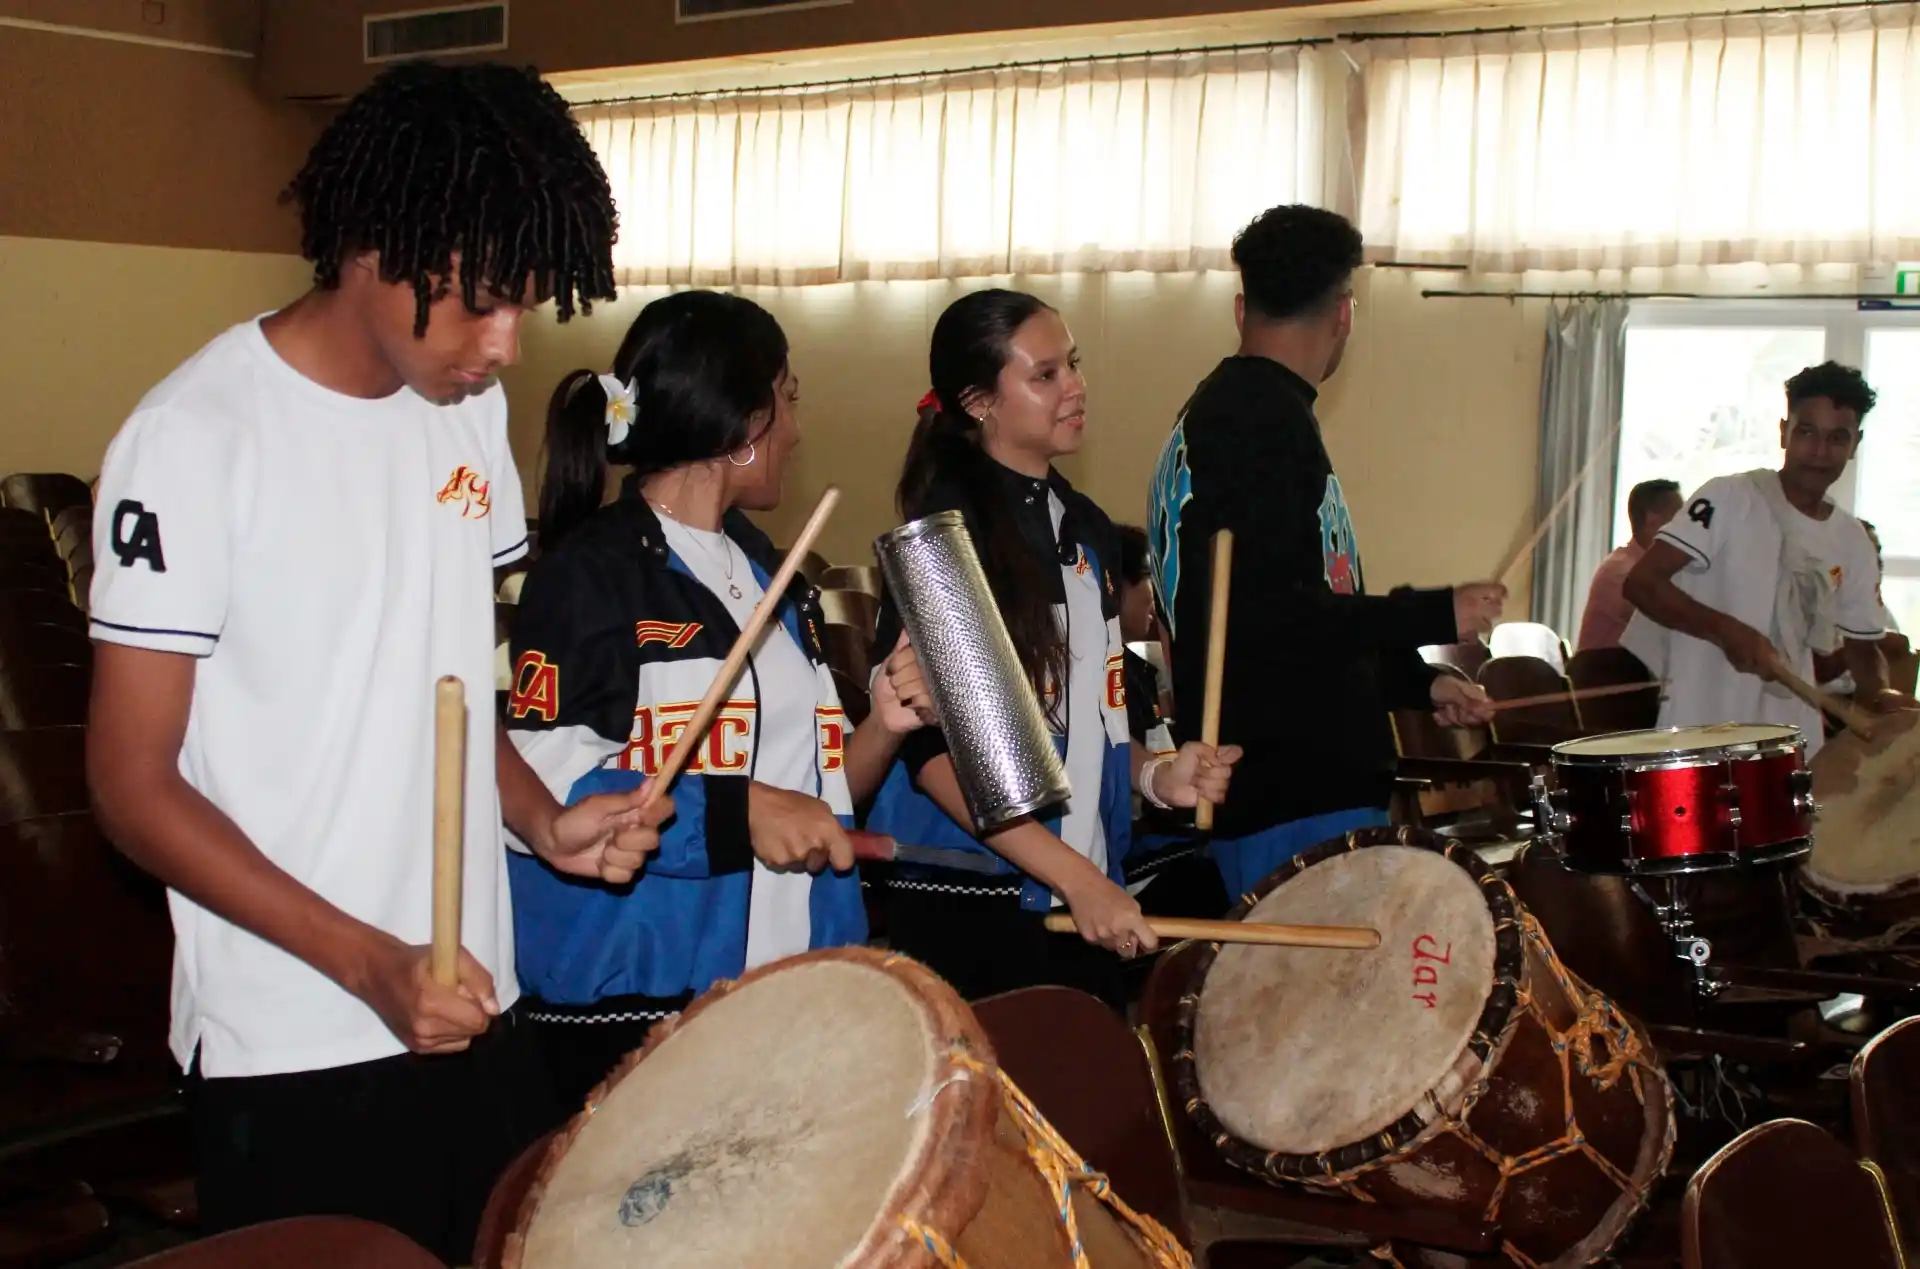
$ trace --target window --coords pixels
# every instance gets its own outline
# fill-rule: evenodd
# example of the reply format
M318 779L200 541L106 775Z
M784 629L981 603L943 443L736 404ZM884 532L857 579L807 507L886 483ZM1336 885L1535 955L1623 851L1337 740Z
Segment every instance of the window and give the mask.
M1779 422L1785 411L1783 382L1798 370L1829 358L1862 367L1880 400L1868 419L1861 454L1831 491L1835 502L1876 525L1886 553L1883 597L1893 619L1903 630L1920 631L1920 312L1864 310L1851 301L1703 302L1635 304L1627 330L1619 461L1614 503L1614 542L1628 540L1627 495L1634 483L1670 477L1687 493L1711 477L1780 464Z

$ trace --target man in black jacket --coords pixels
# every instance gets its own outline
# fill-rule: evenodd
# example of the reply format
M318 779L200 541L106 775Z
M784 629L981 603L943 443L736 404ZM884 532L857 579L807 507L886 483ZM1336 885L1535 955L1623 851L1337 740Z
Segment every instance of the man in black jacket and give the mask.
M1213 536L1226 527L1235 535L1221 738L1246 748L1232 797L1216 811L1212 849L1230 894L1239 895L1304 848L1354 828L1385 823L1396 760L1389 710L1431 707L1445 726L1484 722L1491 713L1485 693L1426 667L1416 649L1483 635L1499 614L1506 589L1495 582L1367 595L1349 511L1312 411L1318 387L1339 365L1354 318L1352 275L1362 262L1361 236L1343 217L1311 206L1279 206L1260 215L1235 238L1232 255L1243 280L1235 311L1241 346L1205 379L1185 406L1161 455L1149 502L1154 581L1173 641L1172 674L1180 731L1191 738L1201 718Z

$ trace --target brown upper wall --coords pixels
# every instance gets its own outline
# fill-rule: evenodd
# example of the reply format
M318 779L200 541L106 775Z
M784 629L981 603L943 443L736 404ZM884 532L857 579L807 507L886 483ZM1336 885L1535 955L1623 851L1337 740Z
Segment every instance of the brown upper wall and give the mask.
M8 103L0 118L0 235L269 252L298 250L297 219L276 201L324 123L320 109L271 100L257 91L255 59L0 24L0 78ZM231 48L258 35L257 2L165 0L166 24L143 23L141 0L68 0L34 3L0 0L0 17L96 28L111 33Z
M1318 0L855 0L850 4L733 19L675 24L673 0L509 0L509 49L488 56L538 67L545 75L920 38L1188 17L1292 8ZM350 95L372 77L362 58L362 17L434 7L433 0L266 0L261 82L268 91L295 98L329 98Z

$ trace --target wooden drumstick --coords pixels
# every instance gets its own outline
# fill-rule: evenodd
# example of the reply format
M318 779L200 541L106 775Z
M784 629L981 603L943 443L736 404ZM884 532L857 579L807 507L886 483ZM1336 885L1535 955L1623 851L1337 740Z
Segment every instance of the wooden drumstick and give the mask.
M1493 701L1492 708L1497 711L1534 706L1575 702L1626 694L1659 690L1668 685L1668 680L1652 680L1638 683L1611 685Z
M1369 950L1379 947L1381 940L1378 930L1365 927L1277 924L1179 918L1150 917L1144 922L1162 941L1190 939L1218 942L1354 950ZM1073 933L1077 928L1070 914L1049 914L1043 922L1049 932Z
M1524 562L1529 561L1539 544L1557 521L1602 455L1611 449L1621 425L1620 421L1616 420L1606 437L1589 455L1576 475L1522 545L1507 557L1491 576L1494 581L1506 585L1510 576Z
M436 983L449 987L457 985L459 952L461 943L464 833L464 787L466 744L466 705L464 685L457 676L440 677L435 688L434 737L432 924L430 971Z
M1852 703L1815 687L1776 660L1774 671L1775 677L1804 703L1837 719L1850 731L1863 740L1873 740L1875 725L1871 717Z
M782 600L803 559L813 547L840 498L839 487L829 485L750 616L704 696L654 778L646 806L659 799L677 777L698 746L704 743L714 718L738 678L758 638Z
M1222 703L1224 664L1226 651L1233 537L1230 529L1220 529L1214 537L1211 584L1211 603L1205 671L1201 742L1209 746L1218 746ZM1201 830L1211 830L1213 823L1213 804L1201 798L1195 805L1195 826Z

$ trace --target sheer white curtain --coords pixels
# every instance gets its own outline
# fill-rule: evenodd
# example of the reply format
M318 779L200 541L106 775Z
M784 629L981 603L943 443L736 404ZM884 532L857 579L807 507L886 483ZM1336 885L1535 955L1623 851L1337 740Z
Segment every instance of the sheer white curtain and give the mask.
M1360 224L1376 258L1468 264L1485 270L1628 268L1749 262L1773 264L1856 263L1920 257L1920 49L1914 4L1880 4L1848 10L1625 22L1584 28L1359 43L1351 47L1366 82Z
M621 283L774 284L1085 270L1175 270L1226 266L1231 235L1259 210L1282 201L1329 202L1345 155L1330 157L1325 141L1329 89L1314 49L1292 47L1078 62L1057 66L937 75L823 89L649 100L580 108L576 113L608 172L621 215L615 262Z

